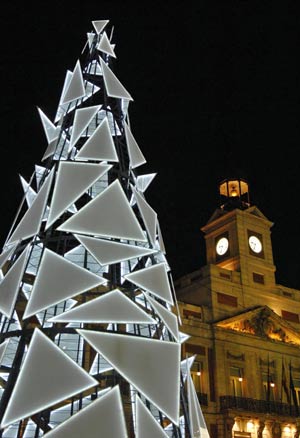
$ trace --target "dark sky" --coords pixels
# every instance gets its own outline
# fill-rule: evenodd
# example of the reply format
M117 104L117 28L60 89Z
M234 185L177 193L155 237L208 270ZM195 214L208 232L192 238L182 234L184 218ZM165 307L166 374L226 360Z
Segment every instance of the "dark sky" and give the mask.
M39 164L47 145L37 110L39 106L53 121L67 69L73 69L86 40L86 33L92 30L91 20L109 19L115 27L113 40L117 57L115 73L134 99L129 108L132 131L148 162L137 170L139 174L157 172L157 176L146 193L146 198L158 214L167 250L167 257L175 278L197 269L205 263L204 241L201 229L218 205L218 184L223 178L240 175L249 180L251 201L274 223L272 236L277 282L300 290L300 244L299 111L300 102L299 79L299 36L300 8L295 1L226 1L198 0L194 2L140 2L88 1L82 2L55 1L34 3L26 2L7 2L1 5L0 19L1 125L1 244L4 242L22 196L19 174L29 180L35 164Z

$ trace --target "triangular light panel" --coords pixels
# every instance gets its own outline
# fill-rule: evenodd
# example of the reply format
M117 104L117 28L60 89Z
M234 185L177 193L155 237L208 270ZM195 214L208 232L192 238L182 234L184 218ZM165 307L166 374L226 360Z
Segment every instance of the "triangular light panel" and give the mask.
M17 245L17 242L10 246L9 246L3 250L3 251L0 255L0 270L2 267L10 257L14 251Z
M62 105L63 99L67 89L68 89L70 83L73 75L71 71L67 70L62 91L55 119L55 123L56 123L62 118L63 114L67 111L68 107L68 105Z
M103 74L103 75L106 91L108 96L113 97L126 99L130 100L134 100L118 79L111 70L102 59L100 56L100 58L101 67Z
M56 137L49 143L45 152L43 156L41 161L43 161L47 158L51 156L55 153L57 145L58 139L58 137Z
M89 45L89 49L93 48L92 47L93 42L95 35L94 33L87 33L87 40Z
M153 173L149 174L141 175L137 176L137 180L136 184L137 188L140 192L145 192L148 187L154 178L157 174L156 173Z
M167 273L166 268L164 263L161 263L133 272L124 276L126 279L145 290L173 305L174 303L172 296L171 290Z
M1 343L0 348L0 366L1 366L3 358L5 354L7 346L8 346L9 340L10 339L6 339L5 341Z
M37 327L34 332L23 364L9 401L1 424L1 428L7 427L10 424L42 411L64 399L72 396L94 386L98 385L98 381L93 378L71 359L44 334Z
M24 313L23 320L47 308L67 299L84 292L104 283L105 279L94 274L83 268L78 266L52 251L46 248L43 255L40 265L30 296L27 306Z
M166 250L162 235L160 225L158 221L157 220L158 235L158 239L159 247L162 253L165 254L166 254Z
M145 256L152 254L156 252L156 250L149 249L144 247L125 244L108 240L103 240L91 237L76 235L75 236L79 241L91 254L102 266L109 265L113 263L118 263L122 261L128 260Z
M171 312L165 307L149 296L149 295L145 294L147 299L153 308L159 316L174 337L177 342L179 342L179 334L178 327L177 316Z
M54 173L54 166L51 171L47 177L31 206L29 210L25 214L19 223L17 227L9 239L8 244L11 243L28 238L38 233L45 209L52 180Z
M63 105L77 99L81 98L85 96L85 89L81 70L80 61L78 60L75 66L74 70L72 74L72 77L66 90L61 103Z
M139 147L131 132L131 131L125 122L124 121L124 126L127 145L130 163L130 167L133 169L147 162Z
M113 367L101 356L97 353L95 356L93 363L89 371L89 372L91 375L100 374L108 371L113 369Z
M32 189L25 179L20 175L19 175L21 183L23 189L27 204L28 207L30 208L36 196L36 192Z
M210 438L208 431L202 412L198 399L198 397L190 374L189 372L187 377L188 389L188 398L189 414L192 431L193 436L196 437L206 438Z
M75 113L73 126L71 135L69 148L72 148L76 143L93 118L100 109L102 105L98 105L94 106L80 109L77 109Z
M92 21L92 23L97 33L98 34L102 33L101 32L107 24L110 21L108 20L95 20L97 21Z
M40 187L41 181L44 176L47 172L46 168L38 165L35 165L35 173L36 183L37 187Z
M116 56L113 48L109 40L105 31L104 31L101 38L100 42L97 47L97 49L115 58L116 58Z
M118 161L118 157L116 151L113 139L111 134L107 117L105 117L93 133L85 143L81 149L76 156L76 160L100 160L116 162Z
M185 381L187 377L187 376L190 372L192 366L196 357L196 355L192 355L194 356L188 357L188 358L181 361L181 372L183 377L183 381Z
M87 302L66 312L48 320L48 322L71 322L94 323L118 323L123 324L127 323L146 324L156 324L156 321L153 319L141 309L135 303L119 290L115 289L93 300Z
M136 200L139 209L146 227L151 242L153 246L155 246L156 240L157 219L157 215L156 213L139 192L133 188L133 190Z
M78 331L91 346L109 362L111 363L116 370L150 401L156 405L165 415L178 425L179 414L180 350L180 345L177 343L155 340L149 338L139 337L78 329Z
M14 263L5 276L1 281L0 286L0 311L4 314L9 318L11 317L18 294L21 282L24 272L27 259L29 244L23 251L15 263Z
M136 181L136 187L139 192L144 193L156 175L156 173L152 173L152 174L141 175L137 176ZM132 194L132 197L130 203L132 206L136 204L135 203L136 201L134 196Z
M116 180L111 184L102 192L75 214L60 226L58 230L63 231L107 237L111 237L130 240L146 241L144 234L133 211L130 206L119 180Z
M136 396L136 435L135 433L136 438L169 438L169 435L166 434L158 422L153 416L138 396Z
M60 162L57 175L51 203L50 210L47 222L46 229L53 224L62 213L71 205L92 185L105 173L111 168L111 166L103 163L98 164L88 163Z
M120 393L119 386L115 386L105 394L84 408L64 422L46 434L47 438L64 438L68 437L77 438L98 438L102 437L113 438L127 438L126 423Z
M38 110L42 123L48 143L49 143L56 138L57 138L58 135L57 128L48 118L42 111L39 107Z

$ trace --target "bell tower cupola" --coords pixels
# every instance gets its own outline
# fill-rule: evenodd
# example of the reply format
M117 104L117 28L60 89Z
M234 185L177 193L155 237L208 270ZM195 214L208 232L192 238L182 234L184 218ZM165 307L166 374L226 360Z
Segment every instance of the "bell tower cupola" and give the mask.
M236 208L243 209L250 207L249 190L248 183L243 179L239 178L237 179L231 178L222 180L219 184L220 208L226 211L232 210Z

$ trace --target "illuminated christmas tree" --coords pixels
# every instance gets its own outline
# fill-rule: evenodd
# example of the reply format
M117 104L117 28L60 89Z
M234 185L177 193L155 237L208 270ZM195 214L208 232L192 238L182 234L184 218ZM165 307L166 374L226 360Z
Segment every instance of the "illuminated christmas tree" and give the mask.
M146 199L145 192L156 174L138 174L137 170L146 162L130 128L128 109L132 97L113 72L113 64L116 57L108 20L92 21L93 30L87 34L87 41L73 70L67 72L55 119L52 123L40 108L39 113L47 142L47 147L29 182L21 178L24 191L24 197L0 256L1 273L0 292L1 438L69 437L76 438L118 438L209 437L189 372L193 358L181 361L181 344L186 337L180 332L175 293L157 215Z

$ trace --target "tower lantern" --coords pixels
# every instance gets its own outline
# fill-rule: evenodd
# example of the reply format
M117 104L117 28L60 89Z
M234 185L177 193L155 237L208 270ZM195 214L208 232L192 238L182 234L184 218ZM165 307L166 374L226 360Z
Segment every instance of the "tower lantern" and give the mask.
M236 208L242 209L246 209L250 206L249 193L249 186L247 181L241 178L229 178L222 180L219 184L220 208L223 210L229 211Z

